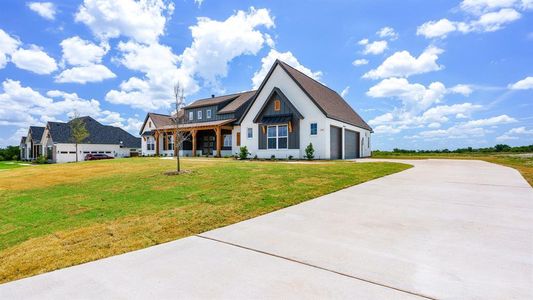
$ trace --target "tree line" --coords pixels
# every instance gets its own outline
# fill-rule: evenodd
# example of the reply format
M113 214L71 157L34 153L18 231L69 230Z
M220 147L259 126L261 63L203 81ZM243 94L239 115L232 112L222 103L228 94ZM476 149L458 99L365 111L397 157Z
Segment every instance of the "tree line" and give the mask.
M505 152L511 152L518 153L533 152L533 145L523 146L517 146L513 147L505 144L498 144L492 147L480 148L467 147L465 148L458 148L454 150L447 149L427 150L412 150L406 149L394 148L392 152L395 153L482 153ZM376 150L372 152L391 152L389 151L384 151Z

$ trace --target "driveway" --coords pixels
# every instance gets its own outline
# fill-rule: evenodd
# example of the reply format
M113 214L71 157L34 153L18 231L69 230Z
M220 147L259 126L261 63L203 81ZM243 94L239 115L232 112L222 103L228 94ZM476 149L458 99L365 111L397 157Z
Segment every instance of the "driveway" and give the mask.
M414 168L356 186L253 219L191 237L133 252L13 282L0 286L0 299L34 298L39 299L107 298L113 299L157 298L316 298L385 299L533 299L533 190L515 169L479 161L449 160L412 160Z

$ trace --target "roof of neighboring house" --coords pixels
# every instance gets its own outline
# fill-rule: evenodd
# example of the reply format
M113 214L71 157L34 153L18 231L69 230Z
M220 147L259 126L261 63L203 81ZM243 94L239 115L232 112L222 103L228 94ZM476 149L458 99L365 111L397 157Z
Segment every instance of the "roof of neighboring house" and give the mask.
M238 109L249 101L255 95L256 91L254 90L252 91L243 92L236 95L238 95L238 96L228 104L218 111L218 114L231 113L235 112Z
M277 60L280 65L295 81L302 89L328 117L372 131L372 129L353 109L338 93L287 64L287 63Z
M20 145L21 143L21 145L26 143L26 138L27 140L26 136L22 136L24 137L21 137Z
M151 119L155 126L156 127L160 127L174 124L174 122L171 116L169 115L160 114L156 113L148 113L147 117L148 116Z
M30 126L29 130L31 133L31 138L33 142L37 144L40 143L42 136L44 132L45 127L35 126Z
M89 136L80 144L121 144L128 148L141 148L141 139L134 136L119 127L104 125L100 123L88 116L79 118L84 121L85 127L89 133ZM58 122L48 122L47 126L51 137L54 143L73 143L71 136L71 129L70 122L66 123Z
M235 94L224 95L220 96L207 98L197 100L190 104L186 106L187 110L189 108L194 108L206 106L217 105L227 101L233 100L239 96L239 92Z

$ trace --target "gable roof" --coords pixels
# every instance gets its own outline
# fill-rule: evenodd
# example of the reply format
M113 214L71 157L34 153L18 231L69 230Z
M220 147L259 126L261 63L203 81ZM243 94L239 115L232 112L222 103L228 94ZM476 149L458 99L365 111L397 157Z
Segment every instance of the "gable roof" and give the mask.
M112 126L104 125L88 116L86 117L80 117L84 122L86 128L90 135L86 139L82 141L82 144L121 144L128 148L141 148L141 142L140 138L135 137L121 128ZM72 120L67 123L59 122L48 122L47 127L50 133L53 143L72 143L71 134L71 128L70 124Z
M44 132L45 127L35 126L30 126L29 129L30 134L32 142L35 143L40 143L42 136Z
M143 131L147 121L150 118L156 128L159 128L165 126L173 125L175 123L170 115L149 112L146 116L144 121L143 124L140 129L139 134L142 134ZM183 110L178 111L178 117L180 117L180 112L182 117L183 115Z
M273 72L278 65L284 70L323 113L329 118L343 122L365 129L372 131L372 129L353 109L338 93L326 86L292 67L286 63L278 59L273 65L257 91L254 97L248 106L245 112L238 123L240 123L248 111Z
M293 111L298 119L302 119L304 118L302 114L296 109L292 103L284 94L279 88L276 87L275 86L269 95L266 99L267 99L263 104L263 105L259 110L257 114L254 118L254 122L259 122L259 118L263 113L267 107L269 103L273 98L273 95L276 94L289 106L291 111Z
M256 91L252 90L253 91L250 91L239 93L237 97L228 104L218 111L219 114L229 113L233 113L234 112L249 101L255 95Z
M26 136L22 136L24 137L21 137L20 145L21 143L21 145L26 144L26 138L27 140Z

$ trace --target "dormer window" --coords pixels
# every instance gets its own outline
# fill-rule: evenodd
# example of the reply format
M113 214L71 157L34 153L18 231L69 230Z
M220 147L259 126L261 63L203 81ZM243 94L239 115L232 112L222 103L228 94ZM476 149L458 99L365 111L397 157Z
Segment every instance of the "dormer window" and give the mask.
M274 110L276 111L280 111L281 109L281 103L279 99L276 99L274 102Z

